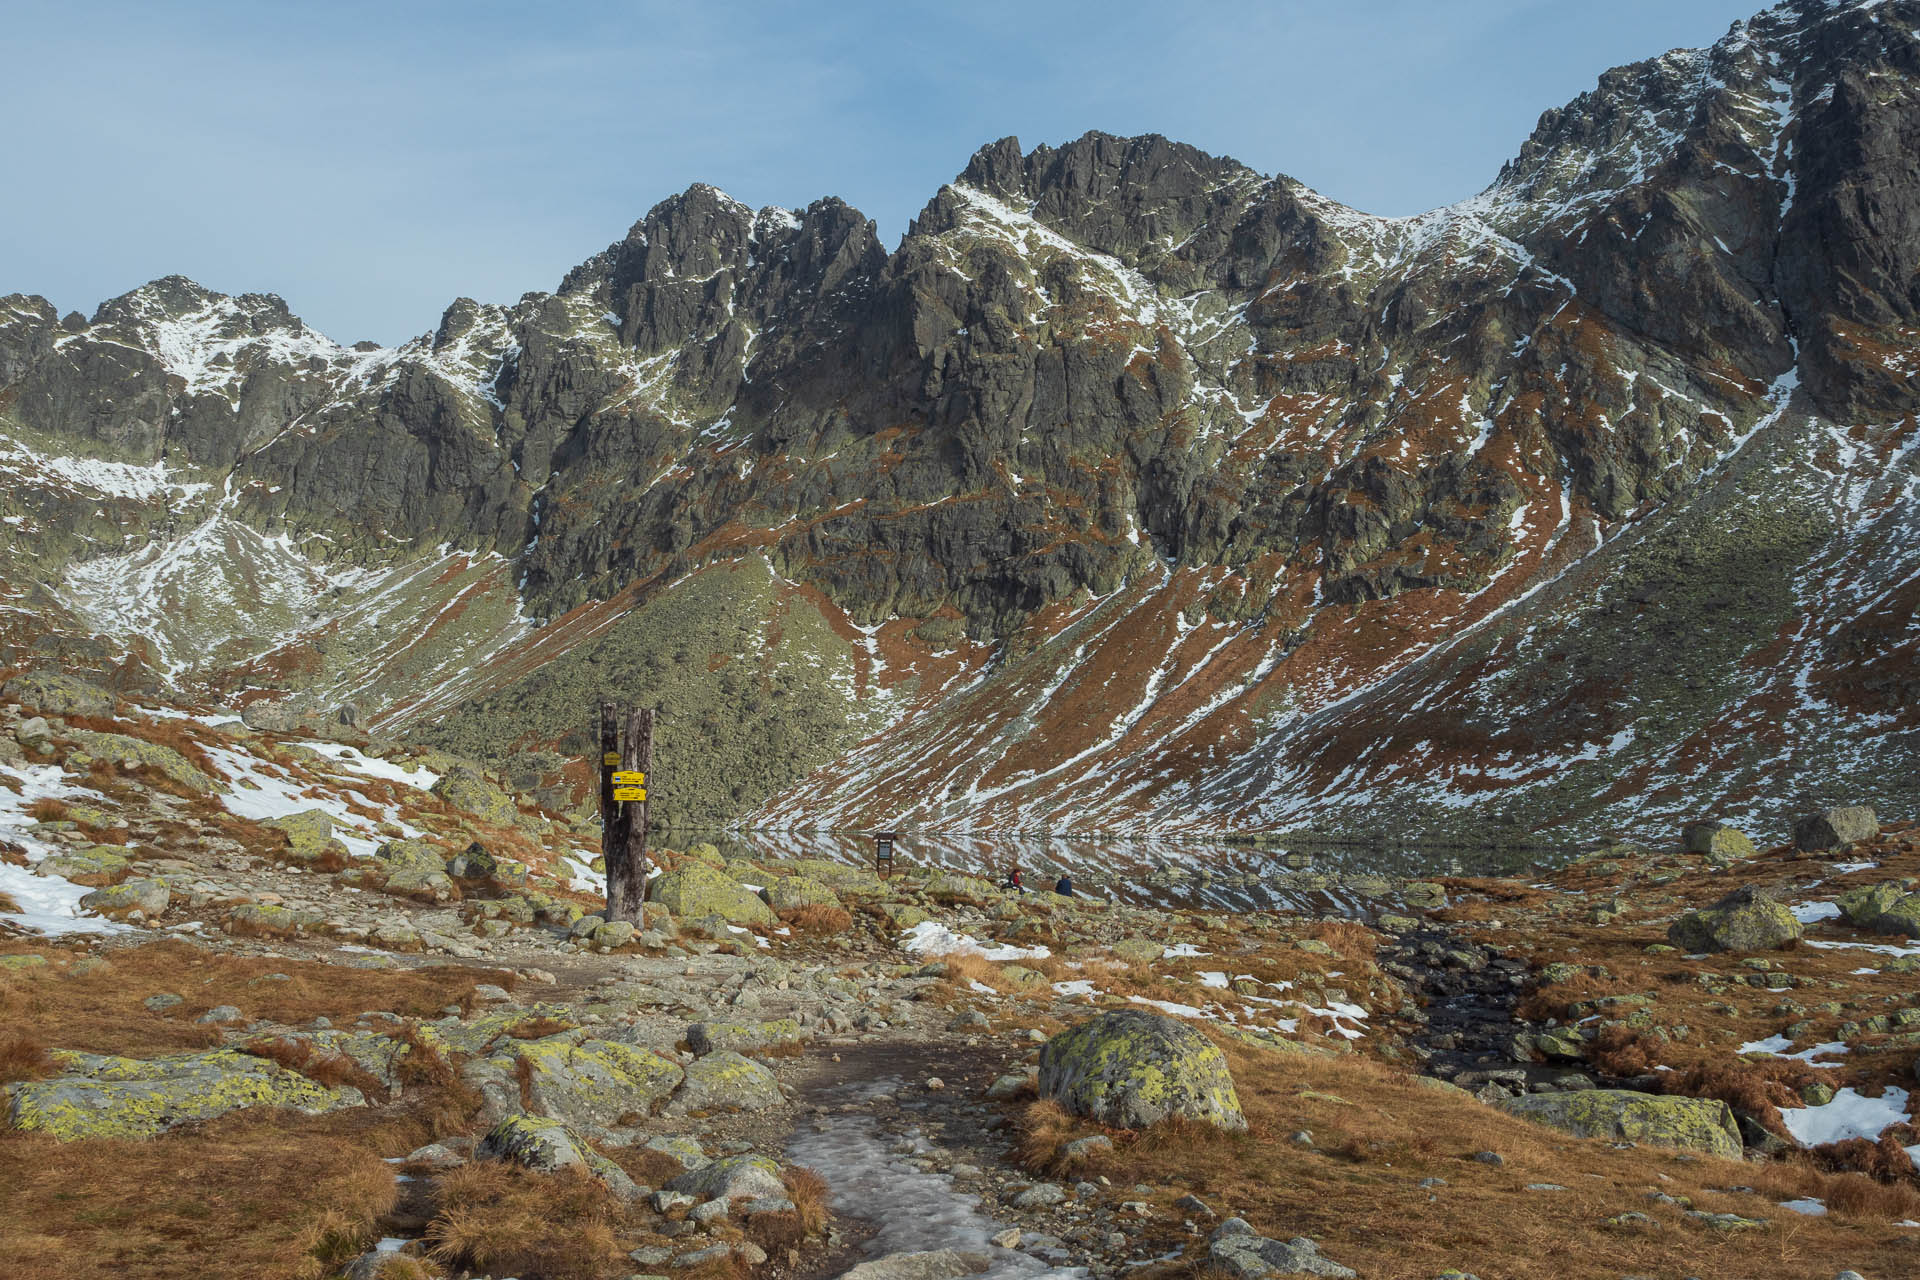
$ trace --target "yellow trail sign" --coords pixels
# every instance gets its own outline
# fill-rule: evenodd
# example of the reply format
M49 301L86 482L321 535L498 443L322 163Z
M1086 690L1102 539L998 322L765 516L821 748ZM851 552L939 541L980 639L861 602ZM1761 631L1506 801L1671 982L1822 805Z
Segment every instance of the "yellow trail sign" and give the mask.
M647 799L647 791L645 787L615 787L613 799L615 803L644 803Z
M621 762L621 757L619 753L615 751L608 751L603 754L603 767L617 767Z
M613 775L613 783L617 786L644 786L648 775L643 771L616 771Z

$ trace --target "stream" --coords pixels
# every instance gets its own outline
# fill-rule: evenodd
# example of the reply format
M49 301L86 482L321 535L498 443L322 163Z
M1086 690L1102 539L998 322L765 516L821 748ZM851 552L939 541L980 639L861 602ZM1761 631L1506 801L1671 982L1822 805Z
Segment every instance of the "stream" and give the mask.
M877 1231L867 1243L863 1262L895 1253L948 1249L984 1254L993 1260L979 1280L1025 1280L1039 1276L1084 1277L1084 1268L1057 1266L1022 1252L995 1246L990 1239L1007 1227L980 1212L977 1197L957 1189L952 1175L921 1170L912 1159L935 1149L917 1126L898 1136L883 1134L868 1103L902 1092L905 1081L893 1076L835 1086L816 1095L820 1103L863 1105L863 1110L823 1116L797 1130L786 1151L790 1162L814 1168L827 1179L835 1214L862 1219Z

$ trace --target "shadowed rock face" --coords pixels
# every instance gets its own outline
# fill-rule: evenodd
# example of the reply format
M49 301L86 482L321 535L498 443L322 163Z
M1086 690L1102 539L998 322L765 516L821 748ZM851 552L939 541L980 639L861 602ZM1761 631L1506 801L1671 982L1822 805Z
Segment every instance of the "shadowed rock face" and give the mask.
M1444 826L1470 793L1527 794L1498 819L1519 829L1622 818L1620 783L1651 797L1701 780L1692 758L1797 707L1838 740L1911 728L1912 611L1898 594L1913 555L1909 438L1920 392L1920 92L1915 0L1847 8L1797 0L1737 25L1721 43L1616 69L1540 125L1480 197L1411 219L1371 218L1280 177L1155 136L984 146L888 252L865 217L838 200L757 212L704 185L665 201L557 287L504 306L456 300L434 332L396 349L342 349L265 294L226 298L172 276L64 321L44 298L0 298L0 511L18 537L0 556L0 663L31 655L118 669L124 687L297 688L476 751L555 745L576 725L581 698L647 688L685 708L663 731L682 755L753 747L717 780L662 775L678 819L1063 821L1296 825L1365 781L1367 813ZM1848 801L1858 762L1754 742L1712 775L1721 810ZM695 653L648 619L716 572L765 651L702 634ZM232 572L212 595L203 568L273 556L274 572ZM1648 660L1643 647L1696 654L1699 673ZM879 761L930 760L929 773L879 777Z

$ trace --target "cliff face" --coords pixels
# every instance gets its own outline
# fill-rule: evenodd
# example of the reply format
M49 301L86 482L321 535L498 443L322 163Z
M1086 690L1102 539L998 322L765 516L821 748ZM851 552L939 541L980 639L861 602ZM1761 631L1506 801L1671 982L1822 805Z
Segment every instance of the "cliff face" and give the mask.
M456 301L433 334L395 349L342 350L265 296L221 297L172 277L65 320L42 298L0 299L1 662L53 656L220 698L282 688L548 775L601 693L663 706L661 807L678 822L1291 827L1470 835L1625 828L1711 808L1768 820L1821 794L1913 799L1920 571L1913 418L1920 395L1920 3L1795 1L1738 24L1719 44L1617 69L1540 126L1481 196L1410 219L1379 219L1167 139L1089 135L1060 148L983 147L888 254L863 216L837 200L756 212L703 185L668 200L552 292L503 307Z

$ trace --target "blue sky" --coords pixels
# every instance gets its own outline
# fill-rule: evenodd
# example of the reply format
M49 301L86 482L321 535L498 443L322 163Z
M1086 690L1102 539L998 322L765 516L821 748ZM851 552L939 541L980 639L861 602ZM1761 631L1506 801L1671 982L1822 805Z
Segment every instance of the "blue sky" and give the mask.
M456 295L500 302L555 285L566 269L620 237L653 203L700 180L758 206L839 195L875 219L887 244L979 145L1012 133L1029 147L1098 129L1121 134L1157 132L1301 181L1372 213L1407 214L1470 195L1488 183L1544 110L1576 96L1609 66L1715 40L1759 0L1501 0L1183 3L896 3L517 3L261 4L0 0L9 197L0 203L0 291L36 292L80 311L156 276L179 271L223 292L272 291L334 339L396 342L429 329Z

